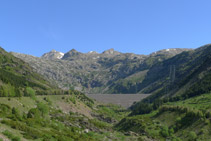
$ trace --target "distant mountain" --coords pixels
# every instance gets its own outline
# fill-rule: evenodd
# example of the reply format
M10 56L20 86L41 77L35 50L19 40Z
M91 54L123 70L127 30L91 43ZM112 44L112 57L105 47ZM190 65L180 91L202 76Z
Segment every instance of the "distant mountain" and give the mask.
M112 49L107 50L102 53L104 55L110 55L111 56L116 55L120 55L122 53L115 51L112 47Z
M156 52L151 53L150 56L156 56L163 55L174 56L181 53L185 51L190 51L190 49L182 48L175 48L171 49L166 49L160 50Z
M158 98L167 97L186 95L188 98L187 94L191 95L191 93L205 93L210 91L211 89L210 76L211 78L211 44L208 44L197 49L190 51L184 52L154 65L150 68L145 78L142 82L139 87L142 93L153 93L153 95L152 96L148 98L148 100L153 101ZM209 78L210 80L209 82L208 80ZM199 87L200 85L201 89Z
M57 50L52 50L51 52L45 53L45 54L41 56L41 58L51 60L55 59L59 59L63 58L64 54L64 53L56 51Z
M88 93L136 93L142 90L137 86L143 81L148 71L153 65L163 61L189 49L169 49L163 50L153 53L149 55L139 55L131 53L121 53L112 49L107 50L102 53L98 53L93 51L86 53L82 53L73 49L66 53L65 53L63 57L59 56L61 53L56 51L52 51L49 53L44 54L41 58L31 56L17 53L12 53L17 57L25 61L30 64L36 71L44 76L51 81L56 83L60 87L66 89L74 89L82 91Z

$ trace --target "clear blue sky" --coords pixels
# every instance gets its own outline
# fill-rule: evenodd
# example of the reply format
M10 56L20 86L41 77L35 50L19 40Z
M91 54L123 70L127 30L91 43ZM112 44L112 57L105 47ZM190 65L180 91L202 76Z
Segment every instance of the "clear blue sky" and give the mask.
M130 52L140 54L147 54L161 49L170 48L195 48L211 42L211 0L0 0L0 44L5 50L29 54L36 56L40 56L44 53L54 49L63 52L67 52L73 48L81 52L95 51L100 52L112 48L121 52Z

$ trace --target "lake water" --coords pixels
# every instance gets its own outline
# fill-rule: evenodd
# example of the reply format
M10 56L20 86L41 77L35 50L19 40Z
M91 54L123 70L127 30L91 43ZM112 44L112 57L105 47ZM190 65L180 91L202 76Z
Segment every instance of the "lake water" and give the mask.
M96 101L107 104L108 103L116 104L120 105L125 108L127 108L131 106L134 102L137 102L149 96L149 94L85 94L89 97L96 100Z

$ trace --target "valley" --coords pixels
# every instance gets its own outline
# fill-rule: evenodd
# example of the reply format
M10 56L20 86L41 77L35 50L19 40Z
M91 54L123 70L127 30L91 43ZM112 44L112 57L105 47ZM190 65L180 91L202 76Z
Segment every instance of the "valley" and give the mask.
M211 45L207 44L194 50L186 49L166 49L146 56L130 54L123 54L113 50L108 50L100 54L93 52L85 54L72 50L64 55L55 51L46 54L40 58L22 54L14 53L9 53L0 47L0 139L16 141L25 140L50 141L69 141L73 140L90 141L112 140L123 141L137 140L152 141L163 141L167 140L178 141L182 140L186 141L209 140L211 137L211 106L210 102L211 90ZM93 61L93 57L99 56L99 60Z

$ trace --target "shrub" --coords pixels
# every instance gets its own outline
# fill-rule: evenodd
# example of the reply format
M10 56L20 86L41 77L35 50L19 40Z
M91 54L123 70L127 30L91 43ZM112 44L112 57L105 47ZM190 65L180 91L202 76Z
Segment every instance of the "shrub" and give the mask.
M76 104L76 100L75 97L71 97L69 98L72 103L75 104Z
M28 96L35 100L35 94L36 94L35 90L30 87L26 87L25 92L25 96Z
M30 109L27 115L27 118L39 118L41 116L41 112L36 108L31 108L33 109Z
M20 137L16 136L13 135L10 131L6 130L3 132L2 133L10 139L12 140L10 141L20 141Z
M38 109L41 113L43 117L49 113L49 107L45 104L40 102L40 103L37 104L37 107Z
M169 136L170 134L172 136L174 133L174 129L172 128L170 128L169 132Z
M166 126L164 126L161 130L160 132L163 137L168 137L169 135L168 127Z
M13 107L12 109L12 113L17 119L21 120L22 117L21 116L18 110L19 109L17 109Z
M188 136L189 141L195 141L197 138L197 136L195 132L191 131Z
M153 109L152 105L147 103L141 103L143 102L139 103L138 105L133 111L131 115L145 114L146 114L150 113Z

